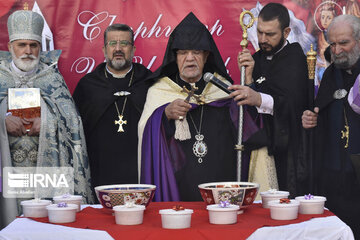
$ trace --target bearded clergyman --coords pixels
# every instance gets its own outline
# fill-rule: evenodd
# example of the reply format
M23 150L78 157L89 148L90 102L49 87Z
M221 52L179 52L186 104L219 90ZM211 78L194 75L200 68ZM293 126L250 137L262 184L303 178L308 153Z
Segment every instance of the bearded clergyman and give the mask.
M278 3L269 3L261 9L258 17L257 34L260 50L251 56L249 49L242 50L238 56L238 65L246 67L246 75L245 86L238 85L233 87L234 93L240 92L239 98L235 98L239 105L249 105L254 119L263 118L263 127L249 138L246 146L261 151L265 147L265 157L274 156L276 171L271 170L267 167L263 167L270 177L275 177L271 172L276 172L277 180L279 189L289 191L292 197L304 194L308 191L308 165L302 150L303 141L302 140L301 115L308 105L308 82L306 58L299 43L290 43L287 39L291 31L290 24L290 16L286 7ZM268 181L264 180L260 185L264 185ZM249 95L245 100L243 95ZM270 183L275 181L271 179Z
M332 64L328 67L324 73L318 93L315 100L315 108L313 109L304 111L302 118L303 128L314 128L316 132L315 136L316 150L315 155L317 161L314 170L315 170L317 194L327 197L326 207L351 227L356 239L360 239L360 226L359 222L360 210L359 200L360 196L360 103L360 93L359 89L360 75L360 19L352 15L342 15L335 18L330 25L328 31L330 49Z
M201 183L236 180L237 153L235 147L237 136L237 108L236 103L229 95L211 83L207 83L204 79L204 73L214 74L224 84L231 85L232 80L228 74L219 51L210 33L206 27L193 13L189 13L176 27L170 36L162 65L154 73L151 78L156 82L149 88L143 114L139 123L139 135L140 141L139 152L141 156L141 183L147 183L156 184L155 201L200 201L201 197L198 187Z
M62 76L57 69L57 62L61 51L41 52L41 43L44 21L41 15L31 11L22 10L15 12L9 16L7 25L9 34L8 52L0 51L0 131L1 167L67 167L74 168L74 187L75 193L83 196L89 204L93 201L90 185L90 172L81 119L77 113L73 100ZM20 115L11 110L11 89L15 90L28 89L36 89L39 94L39 115ZM0 227L10 223L20 212L18 207L19 200L12 198L4 198L0 195Z
M137 132L138 122L140 118L144 104L149 83L144 81L149 76L151 71L141 64L132 62L136 48L134 44L134 32L128 25L116 23L108 26L104 33L104 44L102 48L106 61L98 65L94 71L84 76L79 82L73 95L77 107L84 123L84 128L90 162L92 185L95 187L100 185L134 183L138 183L137 160L137 147L138 143Z

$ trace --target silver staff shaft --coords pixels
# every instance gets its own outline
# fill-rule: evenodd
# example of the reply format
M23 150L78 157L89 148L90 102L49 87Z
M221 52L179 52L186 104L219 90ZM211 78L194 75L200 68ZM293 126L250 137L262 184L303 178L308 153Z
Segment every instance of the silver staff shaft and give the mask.
M239 111L238 130L238 141L237 148L241 148L237 150L237 181L241 181L241 174L242 156L242 152L243 148L242 143L243 123L243 106L239 106ZM241 68L241 85L244 85L245 83L245 68L243 65Z
M236 146L236 150L238 151L237 156L237 181L241 181L241 174L242 156L242 152L244 148L242 144L243 124L243 106L239 106L239 112L238 133L238 143ZM253 15L250 11L244 10L240 15L239 20L243 31L242 38L240 45L242 48L242 50L246 49L248 45L248 38L247 29L251 27L254 23L255 19ZM245 84L245 66L241 66L241 85L244 86ZM248 24L244 24L244 17L245 15L249 15L249 20Z

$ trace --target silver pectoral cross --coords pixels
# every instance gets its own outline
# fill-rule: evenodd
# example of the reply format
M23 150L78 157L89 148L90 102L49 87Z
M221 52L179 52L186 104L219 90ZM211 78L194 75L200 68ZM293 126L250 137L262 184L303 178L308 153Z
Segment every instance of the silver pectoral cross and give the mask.
M118 131L116 132L124 132L123 125L128 123L127 122L126 120L123 120L123 116L121 115L117 116L119 117L119 120L116 120L114 121L115 125L119 125Z

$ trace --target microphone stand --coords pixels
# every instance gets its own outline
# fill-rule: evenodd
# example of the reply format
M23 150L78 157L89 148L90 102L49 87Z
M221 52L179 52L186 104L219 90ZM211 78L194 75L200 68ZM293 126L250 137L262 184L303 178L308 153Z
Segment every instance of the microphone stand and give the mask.
M243 121L243 106L239 106L238 138L238 144L234 146L237 151L237 181L241 181L241 175L242 153L243 149L244 151L244 146L242 145ZM243 11L240 15L240 24L242 28L243 33L242 36L242 40L240 44L243 50L247 48L248 44L248 42L247 37L248 39L247 29L251 27L253 24L255 19L252 13L251 12L246 10L247 11ZM241 85L244 86L245 84L245 66L241 66ZM248 24L244 24L244 17L247 13L250 17L250 20Z

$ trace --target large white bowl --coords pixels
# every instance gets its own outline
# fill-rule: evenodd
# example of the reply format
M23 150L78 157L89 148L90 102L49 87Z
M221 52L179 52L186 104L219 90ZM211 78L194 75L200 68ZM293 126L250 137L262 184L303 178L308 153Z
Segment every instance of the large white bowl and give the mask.
M148 206L154 196L156 187L155 185L141 184L117 184L115 185L107 185L99 186L95 187L95 191L98 199L104 208L111 210L115 206L119 205L123 205L127 202L132 202L138 205Z
M239 205L239 207L245 207L252 204L256 197L258 192L259 187L259 183L243 182L214 182L212 183L206 183L198 185L201 195L204 201L207 205L220 203L220 201L228 201L232 204Z

